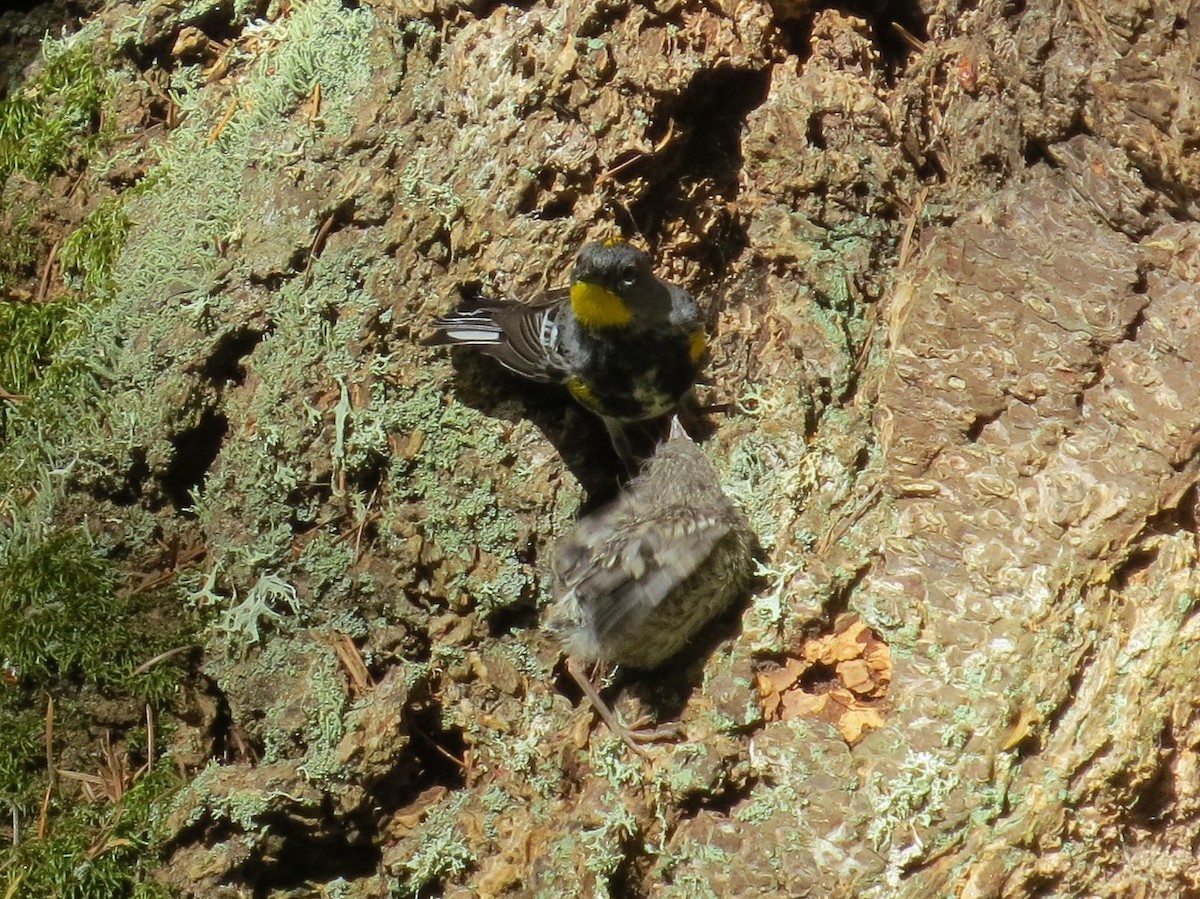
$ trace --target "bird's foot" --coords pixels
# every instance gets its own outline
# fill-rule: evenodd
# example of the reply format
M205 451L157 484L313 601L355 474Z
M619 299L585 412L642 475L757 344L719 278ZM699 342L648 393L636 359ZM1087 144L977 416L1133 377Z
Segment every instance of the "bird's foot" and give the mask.
M650 718L643 718L631 727L622 723L614 711L604 700L587 675L575 660L568 658L567 667L568 672L582 691L593 708L613 734L619 738L635 753L645 759L650 759L642 746L647 743L662 742L683 739L682 725L678 722L671 722L656 726Z

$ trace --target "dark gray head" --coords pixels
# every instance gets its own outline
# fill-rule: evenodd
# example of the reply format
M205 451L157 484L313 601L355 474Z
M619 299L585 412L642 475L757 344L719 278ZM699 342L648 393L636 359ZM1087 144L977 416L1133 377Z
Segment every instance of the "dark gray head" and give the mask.
M624 241L611 240L587 244L578 253L571 279L596 284L623 296L635 288L639 280L646 277L653 278L651 258L645 252Z
M649 255L630 244L620 240L612 240L586 244L578 253L572 275L572 283L585 283L599 287L614 294L635 310L635 314L656 314L665 318L671 311L671 295L666 285L655 277Z

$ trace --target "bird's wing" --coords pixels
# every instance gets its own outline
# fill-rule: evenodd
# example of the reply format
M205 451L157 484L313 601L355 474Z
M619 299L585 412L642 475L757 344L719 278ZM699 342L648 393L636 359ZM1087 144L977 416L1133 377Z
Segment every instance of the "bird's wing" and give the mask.
M560 332L559 317L563 308L562 300L567 295L562 291L553 291L541 296L533 303L500 307L495 312L495 319L504 332L506 340L505 354L495 356L505 365L519 374L542 381L559 381L563 373L563 361L559 350Z
M697 570L732 526L729 520L678 506L668 514L659 514L640 522L614 520L614 516L601 513L580 523L570 537L559 545L554 564L558 595L573 589L580 608L590 617L600 638L634 626L652 612L675 587Z
M435 332L425 342L432 345L447 344L471 346L495 358L503 365L518 374L537 381L550 382L562 380L562 361L558 349L559 333L558 315L566 295L563 290L545 292L528 303L508 302L469 297L453 312L432 322Z

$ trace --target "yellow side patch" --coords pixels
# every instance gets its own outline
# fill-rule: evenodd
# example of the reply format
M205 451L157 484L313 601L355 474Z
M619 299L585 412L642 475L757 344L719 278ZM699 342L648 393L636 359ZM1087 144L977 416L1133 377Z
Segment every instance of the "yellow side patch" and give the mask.
M572 309L578 321L586 327L598 328L622 326L628 324L632 317L630 310L619 296L601 286L577 280L571 287L570 292Z
M590 409L596 410L601 408L600 402L593 392L582 380L577 377L569 377L565 382L569 391L578 402Z
M706 335L703 331L699 331L692 334L689 339L689 356L692 362L697 365L701 363L705 356L707 351L707 344Z

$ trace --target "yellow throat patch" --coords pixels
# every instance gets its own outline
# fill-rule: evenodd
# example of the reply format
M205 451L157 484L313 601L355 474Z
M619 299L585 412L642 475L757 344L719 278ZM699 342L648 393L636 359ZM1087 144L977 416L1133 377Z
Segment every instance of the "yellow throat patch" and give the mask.
M707 341L705 333L701 330L692 334L689 339L689 357L694 364L699 365L703 360L707 352Z
M616 294L599 285L577 280L570 288L570 295L572 310L576 318L583 326L597 328L623 326L630 322L632 315L626 303Z

